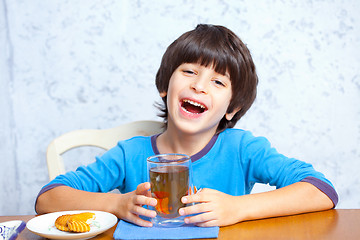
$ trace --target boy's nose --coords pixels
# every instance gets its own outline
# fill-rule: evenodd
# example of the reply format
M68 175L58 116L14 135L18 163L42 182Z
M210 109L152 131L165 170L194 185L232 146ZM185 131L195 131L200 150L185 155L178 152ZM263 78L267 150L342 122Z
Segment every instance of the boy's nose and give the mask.
M198 79L193 82L192 83L190 87L196 92L199 93L203 93L207 94L208 92L206 85L206 82L204 80Z

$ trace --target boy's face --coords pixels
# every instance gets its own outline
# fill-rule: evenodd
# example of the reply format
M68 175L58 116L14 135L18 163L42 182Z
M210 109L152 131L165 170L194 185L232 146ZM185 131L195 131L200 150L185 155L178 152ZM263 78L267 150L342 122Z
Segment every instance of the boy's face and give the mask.
M200 133L209 131L214 135L220 121L225 116L229 121L237 111L230 113L226 113L231 99L232 91L230 78L228 74L222 75L214 71L212 67L207 67L194 63L183 63L173 73L170 80L167 94L161 92L162 96L167 95L168 119L169 128L172 124L181 131L190 134Z

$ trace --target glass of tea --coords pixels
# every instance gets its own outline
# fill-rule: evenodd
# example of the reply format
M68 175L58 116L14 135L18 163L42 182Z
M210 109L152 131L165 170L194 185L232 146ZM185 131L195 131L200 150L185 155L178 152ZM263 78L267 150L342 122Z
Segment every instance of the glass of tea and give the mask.
M160 154L147 158L148 179L151 185L151 193L152 197L157 199L157 204L154 208L149 206L150 209L154 209L158 215L151 220L155 226L168 227L176 227L184 224L184 217L179 215L178 210L185 206L181 201L182 197L188 194L189 189L191 185L191 161L190 157L184 154Z

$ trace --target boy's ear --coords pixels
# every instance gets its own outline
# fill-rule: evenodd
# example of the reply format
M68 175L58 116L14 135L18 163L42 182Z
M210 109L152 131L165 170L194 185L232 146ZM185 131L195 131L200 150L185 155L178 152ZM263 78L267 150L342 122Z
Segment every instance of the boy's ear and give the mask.
M162 92L159 94L161 98L164 98L167 94L167 92Z
M239 107L237 108L231 112L230 113L226 113L225 116L225 117L228 121L232 120L232 119L237 112L241 110L241 107Z

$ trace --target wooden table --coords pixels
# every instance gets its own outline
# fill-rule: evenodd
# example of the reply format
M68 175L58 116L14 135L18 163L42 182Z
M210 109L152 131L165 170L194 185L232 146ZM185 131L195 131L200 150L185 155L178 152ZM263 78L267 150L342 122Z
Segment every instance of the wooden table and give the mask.
M360 239L360 209L338 209L320 212L273 218L239 223L228 227L221 227L218 239L225 240L266 239L324 239L328 240L335 239ZM17 239L20 240L45 239L32 233L25 228ZM36 216L32 215L27 215L23 216L0 216L0 222L12 220L20 220L27 221ZM111 239L116 226L92 239L96 240L101 239Z

